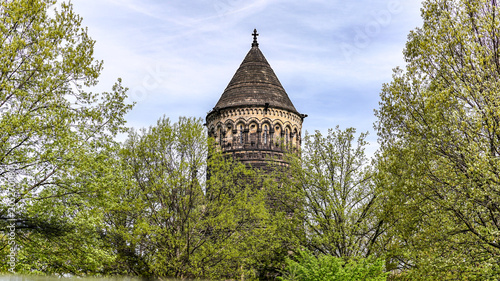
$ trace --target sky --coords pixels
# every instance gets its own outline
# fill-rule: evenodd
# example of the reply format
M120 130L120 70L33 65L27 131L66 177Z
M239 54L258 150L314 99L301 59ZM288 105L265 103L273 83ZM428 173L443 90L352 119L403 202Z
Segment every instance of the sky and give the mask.
M257 28L259 46L298 111L308 115L303 124L303 134L318 130L326 134L329 128L356 128L358 132L369 132L369 153L375 151L377 139L373 125L376 120L374 109L378 108L379 96L383 83L390 83L394 67L404 67L403 51L409 32L422 24L420 14L421 0L310 0L304 1L262 0L73 0L74 11L81 16L90 36L96 41L94 56L105 63L96 91L109 91L119 76L128 90L128 101L136 104L126 117L128 126L136 128L149 127L164 115L175 122L180 116L205 118L207 113L213 108L251 47L253 29Z

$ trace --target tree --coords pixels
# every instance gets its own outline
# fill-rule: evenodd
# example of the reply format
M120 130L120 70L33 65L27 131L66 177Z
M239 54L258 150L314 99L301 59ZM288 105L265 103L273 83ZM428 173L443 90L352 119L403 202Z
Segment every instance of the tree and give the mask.
M359 257L366 257L373 253L375 247L384 230L384 223L377 216L377 211L379 200L372 180L374 172L364 153L366 134L362 134L355 140L355 129L351 128L342 131L338 128L328 130L328 135L324 136L319 132L305 137L303 143L301 158L291 154L290 165L290 176L285 188L290 195L281 197L291 199L292 204L290 208L295 219L304 222L304 232L294 231L297 235L302 235L302 244L313 252L342 258Z
M97 84L102 62L95 60L93 56L94 41L88 36L86 29L81 27L81 18L73 12L71 5L63 3L53 11L56 0L9 0L0 2L0 195L2 204L0 208L0 230L7 231L7 226L14 222L17 243L19 247L17 269L31 272L38 271L79 274L98 271L101 263L99 259L107 260L105 253L93 247L97 238L91 230L99 220L99 214L93 207L104 202L103 198L108 182L109 170L107 164L116 145L113 139L116 133L124 131L124 114L132 107L124 103L126 90L119 81L109 93L92 93L85 90ZM3 260L8 249L5 236L0 245ZM70 241L81 241L80 247Z
M388 218L394 223L393 233L395 238L392 249L400 267L413 270L404 272L403 276L426 279L459 278L470 280L487 280L499 275L500 249L500 194L499 190L500 144L500 49L499 8L496 1L438 0L426 0L422 9L423 26L411 32L404 53L407 65L405 70L396 69L392 82L383 86L377 126L381 145L379 159L381 176L379 182L386 190Z
M266 253L271 244L266 241L267 234L274 230L267 222L271 219L265 205L264 189L258 188L266 185L259 177L257 173L211 149L201 120L192 118L180 118L178 122L172 124L169 119L161 118L155 126L137 133L131 133L122 152L123 168L126 177L124 187L116 196L118 203L108 210L106 221L110 227L104 231L109 242L116 250L119 256L117 261L122 264L126 274L148 275L163 277L198 278L235 278L256 276L259 258Z

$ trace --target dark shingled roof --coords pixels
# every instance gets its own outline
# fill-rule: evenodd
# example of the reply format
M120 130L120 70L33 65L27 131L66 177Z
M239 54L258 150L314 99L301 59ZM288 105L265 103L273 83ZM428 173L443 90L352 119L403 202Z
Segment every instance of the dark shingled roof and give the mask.
M285 109L295 113L299 114L295 108L277 77L264 56L255 42L223 93L214 109L220 109L232 107L249 106L265 106L266 102L271 107Z

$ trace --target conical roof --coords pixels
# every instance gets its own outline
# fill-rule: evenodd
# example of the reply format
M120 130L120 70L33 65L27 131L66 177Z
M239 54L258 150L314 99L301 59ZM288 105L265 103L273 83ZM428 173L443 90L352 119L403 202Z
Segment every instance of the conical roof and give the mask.
M255 35L252 47L229 83L216 105L215 108L220 109L232 107L251 106L264 106L268 103L268 106L287 110L298 114L298 113L276 75L260 50L256 41Z

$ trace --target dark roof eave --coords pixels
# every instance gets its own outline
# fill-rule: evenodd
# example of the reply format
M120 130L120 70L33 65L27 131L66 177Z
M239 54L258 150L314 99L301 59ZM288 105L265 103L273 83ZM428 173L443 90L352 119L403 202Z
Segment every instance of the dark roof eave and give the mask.
M293 113L297 115L303 119L309 116L306 114L302 114L295 110L290 110L289 108L272 105L264 104L251 104L249 105L240 105L228 106L221 108L216 107L207 113L207 115L206 119L208 119L212 114L217 113L223 110L234 109L241 108L245 108L260 107L277 109L284 110Z

